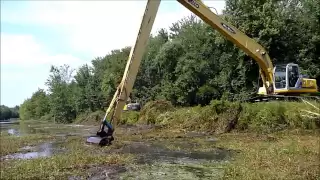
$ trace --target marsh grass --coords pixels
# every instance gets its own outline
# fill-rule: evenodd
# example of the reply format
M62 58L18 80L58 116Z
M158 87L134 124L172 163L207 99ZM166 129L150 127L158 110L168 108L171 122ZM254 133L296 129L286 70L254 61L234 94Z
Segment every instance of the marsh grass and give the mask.
M320 108L319 104L315 103L311 103L310 101L303 100L303 101L307 106L308 104L309 109L312 108L311 110L305 109L303 109L301 110L303 114L302 115L302 116L307 117L311 119L317 119L319 120L320 118ZM318 120L319 125L320 123Z
M171 108L171 106L163 102L157 105L143 107L139 117L139 122L151 123L161 125L167 128L191 130L221 133L229 132L233 130L244 132L249 132L270 133L280 131L287 129L294 129L298 128L305 129L320 129L320 118L310 118L301 113L303 109L309 111L314 107L308 106L301 102L275 102L247 103L243 103L213 100L210 105L202 107L198 106L194 107L178 108ZM314 106L320 107L320 102L313 102ZM160 106L160 110L154 110ZM165 109L171 109L168 111ZM150 120L151 116L153 120Z
M69 176L74 175L85 177L88 175L86 171L91 167L105 165L122 164L131 161L131 155L107 154L93 154L89 152L77 150L67 154L57 155L47 158L42 158L27 160L19 161L15 161L8 163L3 163L1 170L1 179L61 179L59 178L67 179Z
M0 139L1 146L0 147L0 156L2 156L20 151L20 147L21 148L25 146L33 146L46 141L55 139L55 137L49 135L31 134L33 135L23 136L13 136L9 135L6 133L2 133Z
M129 154L118 154L114 153L110 154L105 152L107 152L105 148L100 148L96 146L89 146L84 144L84 139L79 137L69 137L62 146L68 149L68 151L62 154L57 154L50 157L25 160L14 160L1 162L1 179L66 179L71 176L74 175L84 178L89 175L88 169L93 167L105 165L110 165L127 163L133 161L134 157Z
M135 171L126 177L148 179L161 176L160 170L173 179L178 177L185 178L191 177L203 179L213 177L222 172L221 179L316 179L320 177L319 170L319 143L319 117L311 118L304 113L311 111L316 112L315 108L300 102L273 102L249 104L242 104L223 101L213 101L210 105L204 107L172 108L171 103L161 102L150 103L140 112L124 112L120 124L149 124L158 125L153 130L139 133L127 134L125 127L122 131L116 131L116 139L111 147L100 148L84 145L84 139L80 137L68 137L65 143L61 146L69 150L65 153L46 158L27 160L17 160L1 162L1 179L12 179L16 178L31 179L39 179L43 177L47 179L65 179L72 175L88 176L90 167L116 164L133 163L135 159L134 155L110 153L110 150L118 149L134 141L153 142L161 143L170 150L196 152L194 151L208 152L217 149L228 149L236 151L231 160L225 163L200 165L172 165L159 162L153 166L137 166ZM2 142L6 141L4 154L16 151L23 146L42 142L51 136L35 135L23 140L19 137L1 137ZM99 123L101 111L77 121L94 125ZM201 136L193 136L188 133L193 132L206 132ZM320 103L312 102L315 107L319 107ZM207 141L211 138L217 139L213 141Z
M74 122L74 123L89 124L94 125L99 124L99 122L103 119L105 112L100 110L99 111L91 112L85 112L79 115Z
M213 164L211 163L196 163L176 164L172 164L163 162L159 162L152 165L153 166L147 165L137 166L132 168L133 170L122 175L122 178L128 180L140 179L141 180L158 179L177 180L175 179L192 180L199 179L203 180L220 179L223 175L223 167L218 163Z
M6 162L1 162L1 179L13 179L17 178L30 179L65 179L73 175L80 176L84 178L90 174L89 168L100 166L108 166L116 164L124 164L129 165L133 163L135 159L134 155L111 153L108 150L121 148L125 144L135 141L151 141L160 143L170 149L176 151L187 151L192 152L197 151L208 152L218 148L221 149L229 149L237 151L228 162L200 164L180 164L172 165L159 162L152 166L142 165L137 166L134 170L123 176L130 179L138 177L142 179L167 177L173 179L179 178L186 179L191 176L195 179L208 179L212 178L225 179L317 179L319 171L318 172L319 162L319 132L312 130L289 130L267 134L255 133L243 133L235 132L224 134L195 137L189 136L187 132L179 129L163 130L159 129L148 132L142 135L124 136L119 134L118 139L113 146L101 148L97 148L97 146L85 146L83 138L75 136L68 138L62 146L70 150L63 154L56 155L49 158L43 158L28 160L17 160ZM214 141L207 141L212 138L217 139Z
M184 137L176 139L177 138L165 138L161 142L163 145L172 150L180 150L192 152L212 152L216 149L224 149L234 151L238 153L233 153L232 158L229 162L220 164L224 172L222 179L284 179L288 180L295 179L316 179L320 177L319 170L320 165L319 152L320 149L319 132L311 130L312 131L298 130L288 130L284 131L266 134L254 133L239 133L237 132L212 136L198 137ZM172 136L165 131L161 136L161 132L157 133L149 133L149 138L153 135L158 138L161 137ZM210 139L215 139L215 141L207 141ZM216 165L212 165L213 170Z
M320 177L319 153L320 149L319 135L320 121L317 107L320 107L319 102L311 102L307 103L299 102L267 102L250 104L246 103L241 104L232 102L222 101L212 101L210 105L202 107L173 108L170 103L154 101L148 104L144 107L138 117L132 116L134 120L131 120L131 116L123 115L122 124L133 122L159 125L163 127L140 135L135 135L128 137L119 137L131 141L135 140L146 141L159 141L171 150L198 151L211 151L217 148L230 149L239 151L229 163L223 164L224 174L223 179L316 179ZM207 132L207 137L190 137L186 134L191 131L202 132ZM207 142L210 134L217 138L217 142ZM177 166L175 171L180 171ZM233 126L230 131L231 124Z
M297 128L306 129L317 129L320 127L318 123L319 119L311 119L308 117L304 116L301 112L303 109L308 110L312 109L301 102L264 102L266 103L245 104L243 105L244 109L239 119L237 129L251 131L249 132L256 131L256 132L269 133L279 131L286 129L293 129ZM320 106L320 102L313 102L318 106Z
M319 142L318 135L297 135L290 133L288 134L277 134L270 138L260 138L256 135L248 134L231 134L222 136L217 146L221 146L240 150L241 152L235 157L233 162L225 166L226 172L224 179L315 179L319 178Z
M209 105L202 107L198 106L192 107L174 107L170 102L164 101L153 101L146 104L140 112L131 111L123 112L119 124L127 124L131 125L138 124L152 124L162 126L167 129L182 129L190 131L204 131L218 134L232 131L245 132L249 132L270 133L280 131L287 129L294 129L298 128L305 129L320 129L319 109L315 109L314 107L320 107L320 102L311 102L313 106L308 105L302 102L276 102L244 103L223 101L213 100ZM90 113L79 117L78 123L91 124L98 125L104 114L105 113L99 111L99 112ZM309 117L313 114L313 118Z

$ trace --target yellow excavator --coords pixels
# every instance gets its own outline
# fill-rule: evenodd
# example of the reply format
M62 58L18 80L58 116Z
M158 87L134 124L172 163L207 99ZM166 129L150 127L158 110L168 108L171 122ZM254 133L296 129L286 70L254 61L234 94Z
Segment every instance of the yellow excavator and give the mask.
M250 100L255 100L265 98L286 98L290 97L299 98L306 94L312 95L309 97L317 97L312 94L318 94L318 89L316 80L307 78L300 74L300 70L299 65L292 63L276 65L274 66L266 50L258 43L230 24L211 11L201 0L176 0L181 4L223 35L241 49L248 55L258 63L260 69L259 73L262 81L262 85L259 89L256 97ZM146 6L136 41L134 46L131 50L126 66L122 80L115 93L111 102L101 123L100 128L97 132L96 136L90 137L86 141L90 143L96 143L102 146L110 145L113 140L114 127L111 125L119 120L121 113L132 90L135 81L142 57L146 48L153 24L155 20L161 0L148 0ZM113 109L112 113L109 112Z

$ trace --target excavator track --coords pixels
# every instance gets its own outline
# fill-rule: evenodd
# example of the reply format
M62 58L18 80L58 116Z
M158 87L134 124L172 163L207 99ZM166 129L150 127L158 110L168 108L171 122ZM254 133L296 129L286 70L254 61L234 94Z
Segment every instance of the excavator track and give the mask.
M253 103L261 102L278 101L301 101L302 99L307 100L319 101L320 103L320 97L319 95L303 96L298 96L280 95L257 95L257 96L243 100L242 102L246 102Z
M113 136L102 137L98 136L90 136L92 137L88 137L86 141L86 143L91 144L96 144L100 146L107 146L112 145L112 141L114 140Z

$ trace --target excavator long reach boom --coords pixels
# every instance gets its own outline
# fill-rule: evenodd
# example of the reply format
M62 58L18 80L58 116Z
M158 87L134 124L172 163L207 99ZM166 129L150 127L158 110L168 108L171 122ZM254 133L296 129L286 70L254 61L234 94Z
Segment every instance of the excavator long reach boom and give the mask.
M104 145L110 144L113 139L114 128L111 124L116 125L118 120L119 120L124 106L132 90L138 71L142 57L146 48L147 44L160 4L161 0L147 0L146 8L142 20L137 38L134 46L131 50L124 73L122 80L116 91L103 120L102 121L100 128L97 134L100 137L99 144ZM267 52L262 46L239 30L224 20L214 13L200 0L176 0L181 4L199 17L205 22L222 34L256 61L260 68L260 74L266 94L274 94L274 76L273 72L274 68L271 60ZM108 123L108 115L110 115L110 120ZM105 127L107 127L107 132L104 131Z
M148 0L146 6L138 34L135 44L132 48L128 59L122 80L116 91L103 119L99 130L96 134L102 139L88 139L87 142L99 143L101 145L109 145L114 140L113 136L114 128L111 124L116 124L120 117L124 106L131 92L138 72L142 57L145 51L156 15L158 11L160 4L161 0ZM108 116L112 110L113 109L109 123L107 120ZM105 132L105 127L107 127L107 132Z
M198 0L176 0L181 4L199 17L205 22L218 31L228 39L236 45L251 57L257 62L260 68L260 73L263 83L266 87L273 87L269 85L273 84L273 75L272 73L273 69L273 65L269 56L266 51L262 46L239 30L221 18L216 14L211 11L202 1ZM268 91L271 93L272 90Z

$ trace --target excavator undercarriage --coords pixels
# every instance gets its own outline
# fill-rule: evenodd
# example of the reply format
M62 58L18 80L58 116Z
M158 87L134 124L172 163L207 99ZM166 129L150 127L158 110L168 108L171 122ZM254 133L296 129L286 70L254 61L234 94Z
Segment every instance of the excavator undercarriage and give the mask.
M301 101L302 99L307 100L320 101L320 95L301 96L297 95L296 96L284 95L254 95L251 97L241 101L242 102L247 102L252 103L261 102L278 101Z

